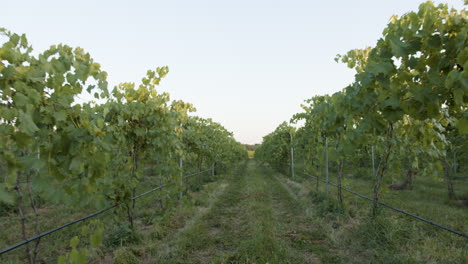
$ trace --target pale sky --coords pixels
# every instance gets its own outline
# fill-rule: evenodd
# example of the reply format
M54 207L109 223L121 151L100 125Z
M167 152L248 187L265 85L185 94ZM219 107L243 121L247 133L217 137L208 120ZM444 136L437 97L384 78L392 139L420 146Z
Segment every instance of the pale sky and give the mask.
M61 43L84 48L108 73L111 86L121 82L139 82L148 69L167 65L171 70L160 86L160 90L169 92L172 99L180 99L192 103L197 109L197 115L212 118L234 132L235 138L243 143L261 143L262 137L271 132L283 121L288 120L293 114L301 111L300 105L303 101L316 95L336 92L352 82L354 73L345 66L334 61L335 56L352 49L375 45L392 14L401 15L418 7L420 0L398 0L298 1L294 0L272 1L239 0L233 1L212 0L118 1L46 1L24 1L19 0L1 2L0 26L17 33L25 33L36 52L42 51L51 45ZM463 8L463 0L452 0L435 2L446 3L459 10Z

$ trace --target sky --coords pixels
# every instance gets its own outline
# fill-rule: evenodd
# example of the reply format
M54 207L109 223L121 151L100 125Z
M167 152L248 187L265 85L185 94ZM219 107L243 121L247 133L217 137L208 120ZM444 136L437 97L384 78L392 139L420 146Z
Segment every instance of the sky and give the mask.
M172 99L180 99L192 103L197 109L196 115L214 120L233 132L238 141L249 144L261 143L262 137L271 132L283 121L287 121L296 113L301 112L301 103L315 95L330 94L340 90L353 81L354 72L343 64L334 62L335 56L353 49L374 46L392 15L400 15L417 9L422 0L361 0L345 1L247 0L225 1L220 0L110 1L47 1L6 1L1 3L0 25L16 33L25 33L35 51L40 52L55 44L62 43L75 47L83 47L108 73L108 81L112 87L121 82L139 82L148 69L154 69L159 66L169 66L169 74L161 83L159 90L170 93ZM463 8L463 0L451 0L434 2L445 3L459 10Z

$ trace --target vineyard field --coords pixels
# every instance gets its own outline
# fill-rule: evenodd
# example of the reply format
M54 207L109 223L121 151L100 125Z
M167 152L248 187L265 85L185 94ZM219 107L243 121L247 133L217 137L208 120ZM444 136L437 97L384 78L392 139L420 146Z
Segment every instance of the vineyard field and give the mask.
M172 79L169 66L156 66L142 72L139 81L115 81L85 49L60 43L35 51L26 34L14 32L0 26L0 264L61 264L215 263L224 264L341 263L468 263L468 15L465 0L463 8L457 9L443 3L427 1L401 15L391 15L372 46L355 48L335 56L334 60L350 73L351 82L321 62L319 56L327 53L323 44L329 37L311 32L297 34L300 30L314 28L310 14L299 16L304 10L298 6L262 7L258 14L239 8L247 15L241 19L224 3L205 8L197 2L197 13L186 4L171 8L162 6L147 19L139 13L134 22L158 33L125 38L136 45L123 51L116 41L115 68L125 68L125 76L132 76L125 56L149 58L155 54L172 56L176 73ZM199 106L173 97L160 85L167 82L176 96L204 103ZM294 110L290 103L296 95L297 85L306 97ZM148 12L154 4L149 0L143 7L121 9L130 12ZM347 83L321 93L321 86L334 86L339 78ZM259 54L248 56L263 37L267 47L257 47ZM95 12L115 17L112 8ZM115 24L106 21L107 26L117 28L123 19L119 17ZM230 40L210 38L205 30ZM352 40L344 39L326 45L331 47ZM152 46L141 57L143 44ZM104 66L110 58L98 53L96 58L105 58ZM326 20L343 19L339 12L333 17ZM79 19L84 25L93 19ZM342 33L331 31L334 38ZM132 29L130 35L141 31Z

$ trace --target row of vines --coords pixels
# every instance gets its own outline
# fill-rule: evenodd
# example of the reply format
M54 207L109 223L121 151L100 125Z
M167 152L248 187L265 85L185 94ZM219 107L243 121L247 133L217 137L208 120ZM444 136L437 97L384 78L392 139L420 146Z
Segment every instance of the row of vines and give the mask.
M449 199L458 199L454 189L454 177L466 174L468 135L468 20L466 10L458 11L442 4L436 6L431 1L420 5L418 11L407 13L399 17L393 16L374 47L352 50L336 57L336 61L345 63L356 72L353 83L332 95L315 96L301 105L304 111L293 116L290 123L300 122L305 124L299 128L284 122L273 132L263 138L263 143L255 152L256 158L276 168L285 170L284 164L289 162L292 147L305 164L305 170L316 175L323 175L330 158L330 164L336 165L337 183L340 187L344 171L357 170L362 167L372 168L373 194L373 211L375 215L381 195L383 183L388 174L404 172L405 182L391 186L396 189L412 189L415 177L426 177L445 181ZM338 198L341 202L343 198L339 188Z
M0 123L0 205L4 207L14 207L19 217L23 240L41 233L40 208L45 201L53 201L70 206L91 205L98 208L122 202L120 216L133 227L135 220L134 210L136 201L131 199L135 194L144 174L154 175L154 184L168 184L164 195L175 195L182 191L183 172L198 171L210 166L226 170L247 157L246 149L233 138L233 134L216 122L191 115L195 110L191 104L181 101L171 101L167 93L159 93L155 88L168 73L168 67L159 67L155 70L149 70L140 84L122 83L110 90L106 81L107 75L85 50L64 45L56 45L41 53L34 53L25 36L12 33L5 29L0 29ZM61 258L61 262L78 263L86 261L86 254L76 248L76 242L72 241L72 252ZM40 239L25 245L27 262L36 264L40 250ZM100 232L94 232L91 237L95 242L100 240ZM80 99L84 96L94 97L93 101Z

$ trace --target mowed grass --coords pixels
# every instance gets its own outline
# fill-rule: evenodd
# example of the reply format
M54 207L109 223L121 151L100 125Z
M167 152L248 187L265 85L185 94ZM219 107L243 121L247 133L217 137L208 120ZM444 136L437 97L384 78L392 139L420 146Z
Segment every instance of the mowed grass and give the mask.
M118 264L149 263L242 263L248 264L273 263L468 263L467 239L384 208L377 217L371 217L371 203L354 195L344 192L344 206L338 204L336 188L331 186L327 197L323 183L316 189L316 181L297 173L294 180L254 161L250 160L230 173L212 178L207 177L191 178L185 183L192 187L183 200L165 199L165 193L144 197L137 202L136 229L131 232L124 218L116 217L112 212L98 217L106 225L103 243L90 251L91 263L114 263ZM458 230L467 232L467 208L448 201L443 183L422 178L417 180L414 190L396 191L385 190L382 196L384 202ZM87 247L87 239L79 234L83 225L79 224L47 237L42 242L39 263L55 263L57 256L69 251L69 239L75 235L82 237L80 247ZM52 227L84 215L90 210L57 206L42 209L43 228ZM370 196L372 183L369 179L360 175L346 174L344 185L351 189ZM2 229L9 240L20 240L18 219L14 214L0 218L0 227L11 226L16 229ZM0 259L0 263L24 263L24 249L19 249ZM151 185L152 181L148 178L141 188ZM331 172L330 180L335 181L335 173ZM459 184L456 191L461 192Z
M64 255L70 252L70 240L75 236L80 237L79 249L88 249L88 256L92 263L119 263L119 258L124 259L128 257L125 248L130 245L144 244L156 237L165 236L172 229L183 227L188 220L194 217L198 211L203 209L214 194L222 189L224 174L211 177L206 173L186 179L185 185L189 190L182 200L177 200L178 193L171 193L164 189L140 198L136 201L135 222L136 229L131 232L123 207L116 210L111 210L92 219L71 226L54 233L41 239L37 263L56 263L59 256ZM102 208L86 206L67 206L60 203L49 201L40 205L39 209L41 230L43 232L82 217ZM14 207L8 207L2 204L0 215L0 249L5 248L22 240L20 219ZM93 220L99 220L104 227L103 232L103 242L98 248L89 248L89 235L83 235L82 229ZM24 246L0 256L0 263L26 263L27 259ZM161 184L159 179L147 176L139 186L137 193L141 193ZM34 236L33 212L29 208L26 212L28 219L28 236ZM25 196L25 206L29 206L29 198ZM137 255L142 253L136 251Z
M228 185L223 193L204 214L169 239L153 250L155 254L146 259L145 263L321 263L320 258L326 255L332 255L326 243L323 243L323 235L312 224L312 220L305 215L302 206L294 197L288 188L277 179L272 170L260 166L254 161L249 161L245 170L241 170L228 179Z
M316 217L316 222L326 234L326 239L332 247L338 249L340 255L346 263L468 263L468 239L386 208L381 208L380 213L376 218L371 215L371 202L347 192L343 190L344 200L343 208L337 201L337 188L329 185L329 195L325 195L325 184L320 182L317 190L316 179L305 176L298 171L296 179L283 176L283 180L297 192L303 190L302 200L310 202L310 209ZM387 177L383 187L381 201L429 220L468 234L468 208L456 202L448 201L445 183L430 177L417 177L413 190L406 190L394 191L387 188L390 183L404 180ZM363 175L347 173L343 185L347 188L372 198L373 183L370 177ZM463 194L467 185L459 181L455 188L458 194ZM330 172L330 181L336 182L336 173Z

